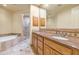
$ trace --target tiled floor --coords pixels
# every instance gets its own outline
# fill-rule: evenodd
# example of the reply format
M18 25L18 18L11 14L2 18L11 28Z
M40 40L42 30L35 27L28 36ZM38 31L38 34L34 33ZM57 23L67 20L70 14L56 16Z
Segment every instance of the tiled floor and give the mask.
M6 50L7 51L0 52L0 55L33 55L33 53L31 47L28 45L26 40L22 41L24 42L21 42L15 46Z

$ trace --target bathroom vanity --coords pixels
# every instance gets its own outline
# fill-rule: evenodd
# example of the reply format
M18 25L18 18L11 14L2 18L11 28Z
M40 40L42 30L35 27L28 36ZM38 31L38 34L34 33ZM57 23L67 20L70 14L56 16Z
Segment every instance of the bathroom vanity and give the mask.
M79 53L79 41L78 32L76 31L77 32L71 31L65 31L67 30L63 31L64 30L61 31L55 30L50 32L49 30L50 33L46 32L47 31L43 31L33 32L32 35L32 48L35 54L40 55L78 55ZM60 33L60 37L59 35Z

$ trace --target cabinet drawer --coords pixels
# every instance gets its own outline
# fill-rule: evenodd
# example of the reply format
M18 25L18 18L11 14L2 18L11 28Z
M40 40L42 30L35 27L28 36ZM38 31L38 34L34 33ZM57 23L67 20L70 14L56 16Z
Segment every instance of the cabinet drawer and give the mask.
M51 47L52 48L56 50L62 54L66 54L65 55L73 53L72 52L72 50L64 46L58 44L50 40L46 39L44 39L44 43Z
M38 36L38 41L39 39L42 43L43 41L43 37L42 36Z
M43 49L38 48L38 53L39 55L43 55Z
M38 40L38 48L39 46L42 50L43 48L43 42L42 42Z
M51 55L52 51L52 49L46 45L44 43L44 55Z

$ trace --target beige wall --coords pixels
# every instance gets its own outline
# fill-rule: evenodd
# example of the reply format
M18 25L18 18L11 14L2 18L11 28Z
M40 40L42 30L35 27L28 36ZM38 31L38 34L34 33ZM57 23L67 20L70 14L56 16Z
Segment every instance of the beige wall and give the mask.
M75 7L71 9L65 11L61 13L57 16L57 28L79 28L79 6L78 6L76 7Z
M67 10L57 15L57 21L56 19L57 23L56 27L59 28L72 28L74 26L73 23L71 12L71 10Z
M12 31L12 23L11 25L12 21L12 13L11 13L6 10L2 8L0 8L0 34L2 34L11 33Z
M64 11L63 11L56 16L55 19L53 18L50 20L48 21L50 22L47 22L51 24L48 24L48 27L61 28L79 28L79 6L75 7L71 9L68 9ZM55 20L55 23L54 21ZM56 26L53 26L54 25Z
M13 22L13 27L12 32L15 33L22 33L22 29L23 31L22 26L22 15L18 13L14 13L13 16L13 20L12 24Z
M71 9L73 10L71 11L72 13L72 21L75 28L79 28L79 6Z
M22 15L19 11L19 13L14 13L7 10L3 8L0 8L0 34L14 33L22 33L23 28L22 27Z
M46 23L46 25L47 23L46 28L55 28L56 26L56 19L54 18L48 18Z

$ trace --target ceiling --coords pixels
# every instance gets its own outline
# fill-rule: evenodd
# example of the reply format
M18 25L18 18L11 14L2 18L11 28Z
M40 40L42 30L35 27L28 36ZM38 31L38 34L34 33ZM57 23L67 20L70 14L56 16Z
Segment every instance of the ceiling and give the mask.
M8 10L13 12L22 11L30 12L30 5L28 4L7 4L7 6L3 6L2 3L0 6Z
M47 16L52 18L53 17L62 11L66 10L67 9L72 8L76 6L79 6L78 4L50 4L47 6L42 5L44 4L39 5L41 4L36 4L36 6L40 6L40 7L48 9L47 10ZM3 6L1 3L0 6L8 10L13 12L24 11L28 13L30 13L30 5L28 4L7 4L7 6Z

